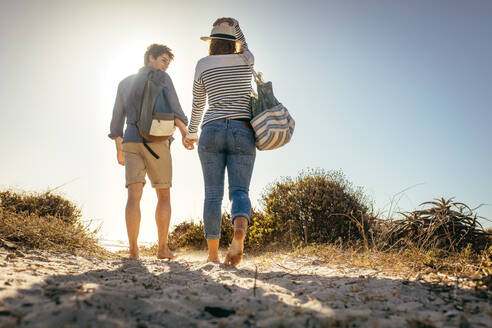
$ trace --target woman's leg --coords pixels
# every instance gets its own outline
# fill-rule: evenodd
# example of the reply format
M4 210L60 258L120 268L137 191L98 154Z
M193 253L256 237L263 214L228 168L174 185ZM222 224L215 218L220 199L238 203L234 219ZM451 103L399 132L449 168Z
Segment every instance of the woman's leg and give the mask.
M219 256L218 252L219 248L219 243L220 239L206 239L209 253L207 260L207 262L221 263L220 262Z
M249 184L252 172L254 161L254 156L248 155L244 155L237 158L242 163L241 165L229 164L236 162L236 158L232 161L228 160L229 191L229 197L232 202L231 216L234 228L234 235L228 252L224 264L236 266L241 262L244 248L244 239L245 239L251 212L251 204L248 193L249 189ZM243 165L248 163L251 165Z
M219 262L218 252L221 227L221 221L222 217L221 208L224 190L225 160L225 154L220 152L215 142L217 131L205 127L202 132L200 139L198 150L203 173L205 189L205 197L203 217L205 236L209 250L208 261Z
M234 144L230 145L229 153L226 160L226 164L228 173L229 189L229 198L232 202L231 217L234 228L234 236L228 253L224 264L236 266L241 262L244 246L244 241L250 217L251 209L251 204L249 196L249 187L255 160L256 149L254 143L253 133L242 127L237 127L231 131L232 137Z

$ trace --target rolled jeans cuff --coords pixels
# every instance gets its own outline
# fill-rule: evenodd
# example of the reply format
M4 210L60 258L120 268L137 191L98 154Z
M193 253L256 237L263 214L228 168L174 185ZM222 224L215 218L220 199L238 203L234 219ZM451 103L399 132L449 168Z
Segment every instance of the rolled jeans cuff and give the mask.
M205 234L205 238L208 239L220 239L220 234L218 235Z
M250 226L251 225L250 214L242 213L236 213L232 215L231 216L231 223L234 224L234 219L239 216L242 216L247 218L248 222L248 226Z

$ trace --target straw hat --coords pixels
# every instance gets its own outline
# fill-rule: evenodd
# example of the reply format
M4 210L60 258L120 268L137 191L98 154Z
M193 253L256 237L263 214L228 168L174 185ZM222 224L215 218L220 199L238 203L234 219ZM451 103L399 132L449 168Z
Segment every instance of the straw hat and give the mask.
M199 38L204 41L209 41L213 39L222 39L224 40L235 41L237 45L238 43L240 46L243 42L237 39L235 35L235 27L230 25L226 22L217 25L213 27L210 35L211 36L207 37L206 36Z

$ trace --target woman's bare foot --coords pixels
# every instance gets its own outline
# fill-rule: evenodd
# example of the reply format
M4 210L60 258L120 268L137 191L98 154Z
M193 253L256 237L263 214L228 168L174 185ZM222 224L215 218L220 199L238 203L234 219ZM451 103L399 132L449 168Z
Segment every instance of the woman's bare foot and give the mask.
M242 260L244 245L243 240L236 240L236 237L231 243L230 247L225 259L224 264L227 265L237 266Z
M220 260L218 256L214 257L215 256L211 256L209 255L206 262L220 263Z
M247 217L239 216L234 219L234 235L224 262L225 265L229 265L236 266L242 261L244 246L244 240L246 235L246 231L248 226L248 222Z
M207 239L208 253L208 257L206 262L209 262L220 263L219 256L219 251L218 253L219 247L219 239Z
M132 259L139 259L139 253L138 249L136 250L131 250L130 248L129 253L129 258Z
M176 258L176 256L168 249L164 250L158 250L157 254L157 258L160 259L167 259L172 260Z

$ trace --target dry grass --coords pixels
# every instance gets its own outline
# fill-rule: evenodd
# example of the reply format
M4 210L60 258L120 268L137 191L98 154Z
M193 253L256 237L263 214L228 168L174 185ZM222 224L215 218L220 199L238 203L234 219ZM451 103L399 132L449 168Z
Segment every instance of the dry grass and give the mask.
M49 193L38 193L16 192L9 190L0 192L0 239L14 243L15 247L23 249L38 249L67 252L74 254L88 256L96 255L107 256L111 254L99 246L96 231L91 231L88 225L82 222L80 210L72 203L59 195Z
M402 247L406 248L408 243L420 248L429 250L438 249L451 252L459 252L466 248L472 248L474 251L479 252L487 248L491 243L491 235L485 231L478 220L479 216L466 204L448 199L441 198L436 200L422 203L421 206L427 206L427 208L416 210L411 212L401 213L404 217L402 220L390 221L386 225L387 231L381 230L385 238L380 238L388 241L390 247Z
M340 244L310 246L298 249L292 252L292 256L305 257L315 257L320 259L328 265L350 267L363 267L394 274L407 279L412 279L419 277L434 280L445 283L450 283L457 279L462 279L477 288L482 287L492 291L491 275L492 271L492 247L478 254L472 251L470 247L459 253L444 253L438 250L424 250L416 248L388 251L381 251L373 249L367 250L363 247L347 247Z
M279 257L287 256L299 258L315 258L321 260L320 264L332 266L368 268L392 274L405 279L421 279L441 284L453 284L457 279L471 287L492 290L492 246L478 253L474 251L471 245L459 252L450 252L437 249L427 250L411 246L404 248L385 250L379 250L375 248L366 248L362 243L358 246L348 246L341 242L337 243L314 245L294 249L284 246L270 244L261 249L246 249L245 253L257 263L268 266ZM140 247L141 255L154 257L157 252L157 244L150 247ZM201 247L184 247L179 250L187 250L206 249ZM119 255L126 256L129 252L123 251Z

